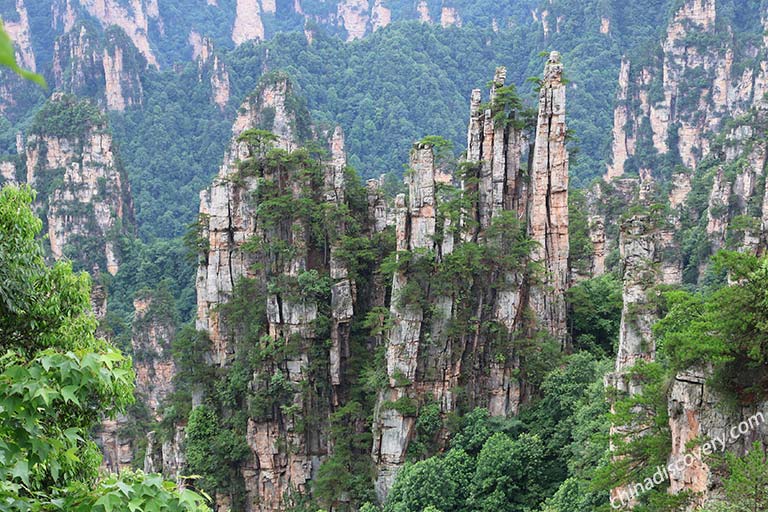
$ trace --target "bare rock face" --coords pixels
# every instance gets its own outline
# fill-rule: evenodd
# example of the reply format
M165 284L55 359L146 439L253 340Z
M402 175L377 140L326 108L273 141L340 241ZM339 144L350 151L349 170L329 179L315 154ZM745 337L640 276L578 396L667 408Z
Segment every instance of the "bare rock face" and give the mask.
M718 17L716 0L687 0L680 4L668 26L661 45L662 57L658 64L635 65L625 58L622 63L618 79L619 85L617 102L614 112L612 161L608 166L606 177L609 181L625 173L625 164L631 163L631 168L642 172L645 162L634 159L638 147L650 142L659 154L679 155L682 164L693 170L711 153L710 136L718 134L726 118L742 116L752 107L764 108L768 65L760 55L765 55L766 40L739 45L733 36L721 37L723 44L718 45L694 43L694 38L715 34ZM759 14L764 23L768 18L764 9ZM692 82L700 84L696 89L689 86Z
M456 26L461 27L462 25L462 21L456 8L455 7L443 6L441 10L440 22L442 27Z
M36 71L36 64L35 55L32 47L30 23L26 6L24 0L16 0L15 5L18 16L18 21L4 21L4 27L6 31L15 45L17 63L22 67L32 71Z
M66 7L57 11L66 13L70 8L68 4L77 2L92 16L99 21L104 28L115 25L123 30L146 60L149 65L158 67L158 61L151 47L148 36L150 24L154 23L162 27L162 22L159 9L158 0L132 0L127 4L118 0L56 0L59 6L66 5Z
M686 491L693 493L693 500L687 510L694 510L711 500L724 499L721 476L716 469L707 465L707 457L702 453L701 442L713 440L712 446L718 451L724 450L742 457L757 440L764 444L768 438L768 429L762 415L768 405L765 401L747 406L724 406L724 397L708 380L712 370L705 368L693 368L676 374L668 395L669 424L672 438L672 447L668 462L673 469L670 473L670 492L676 494ZM745 432L739 431L736 437L731 436L731 430L741 424L747 427ZM685 465L685 454L694 454L693 464Z
M99 431L95 433L95 441L101 449L103 456L102 468L112 473L119 473L130 469L134 458L133 445L131 441L119 435L122 426L126 424L127 418L120 414L115 420L109 419L103 421L100 426Z
M624 272L623 285L623 307L616 370L621 371L631 367L641 360L652 361L655 357L655 349L651 327L656 320L655 309L648 294L651 287L662 280L657 269L661 259L661 233L650 214L638 214L631 217L622 225L620 250Z
M47 230L49 247L53 257L58 259L64 256L68 246L76 246L78 251L69 255L89 270L104 269L113 275L117 273L119 262L115 241L120 226L130 226L132 222L132 204L127 179L118 162L105 117L94 107L86 103L79 103L72 97L55 94L39 117L26 143L27 182L41 192L38 196L38 203ZM45 124L49 116L60 115L63 120L74 110L79 111L86 119L81 126L65 126L61 123ZM94 252L82 250L86 243L94 244Z
M224 109L228 104L230 97L230 82L229 73L226 66L220 56L215 50L212 40L207 37L201 38L198 34L196 39L193 35L190 35L194 50L194 57L197 61L200 81L208 74L212 93L211 99L220 109Z
M618 350L615 371L605 376L605 386L624 396L634 396L642 391L642 380L631 373L632 367L641 362L651 362L655 360L655 342L651 328L658 318L651 294L651 288L661 281L660 266L662 255L662 231L658 225L658 220L646 211L631 216L621 226L620 246L623 271L623 301ZM637 410L637 421L629 425L611 425L610 434L628 440L643 434L649 411ZM620 502L620 489L613 489L610 496Z
M261 86L256 93L245 101L233 126L233 140L228 149L218 176L209 190L201 192L200 218L201 226L201 236L208 239L209 248L200 265L197 277L197 328L208 332L214 347L213 359L218 366L226 364L233 350L226 340L216 307L230 298L236 283L243 277L249 276L248 268L253 262L240 248L255 232L254 208L248 200L249 194L247 188L255 185L256 179L246 178L246 187L233 183L231 178L238 172L238 161L248 157L248 149L246 144L236 139L248 128L268 125L277 137L276 147L289 151L298 147L300 136L296 129L301 130L301 124L296 118L296 113L289 111L286 103L288 95L292 94L290 83L286 78L278 78Z
M393 209L386 202L379 182L372 179L362 191L348 181L343 133L338 128L322 134L308 124L285 76L268 77L240 110L222 168L210 188L201 194L200 237L205 241L197 276L198 311L197 325L211 340L211 364L224 369L254 359L259 363L248 369L245 433L249 454L237 467L247 493L245 510L283 510L289 491L309 493L319 467L335 450L329 433L331 414L348 404L352 323L375 307L382 318L382 331L364 342L369 350L381 345L385 355L386 386L379 392L374 414L372 457L377 469L376 492L385 497L416 434L416 413L425 404L436 404L443 415L455 410L460 399L467 408L487 407L494 416L515 415L532 392L519 339L560 338L565 335L558 308L568 282L564 275L568 256L567 217L567 153L565 149L564 90L560 81L561 67L556 53L550 60L536 137L529 136L513 89L504 85L506 70L499 68L492 84L490 108L481 111L481 91L471 93L467 162L461 163L461 184L451 175L440 152L428 138L413 147L406 182L410 193L396 197ZM373 266L364 272L350 255L346 234L386 243L394 224L396 263L390 293ZM328 142L329 155L313 164L302 144L314 137ZM534 140L530 184L523 164L530 139ZM559 277L535 279L531 268L540 266ZM216 498L222 508L234 498L222 491ZM456 210L456 198L464 196L467 206ZM542 253L532 241L539 240L547 249Z
M71 94L101 97L104 106L110 110L122 111L129 106L143 104L143 89L139 75L146 66L146 60L136 49L123 31L116 27L110 27L103 36L92 33L85 25L80 24L56 40L54 49L53 72L56 87Z
M347 41L362 38L366 33L368 28L369 18L369 0L342 0L337 7L337 14L340 24L347 32Z
M35 71L37 67L36 59L32 45L30 21L25 0L16 0L15 5L16 17L19 19L3 19L4 27L14 44L16 61L25 69ZM2 69L0 73L0 114L7 115L19 102L19 92L24 85L24 80L7 69Z
M565 149L564 88L560 82L562 67L555 53L548 62L546 87L540 98L539 123L534 140L530 186L521 164L527 144L520 112L516 111L512 88L505 87L506 69L498 68L491 85L489 109L481 110L482 93L477 89L471 94L466 163L462 164L462 183L458 184L440 168L439 155L428 141L414 144L405 183L409 186L408 200L402 194L395 199L395 229L399 264L393 278L390 311L392 326L386 337L388 387L380 393L375 413L373 455L377 468L376 492L383 500L403 464L415 431L415 407L434 399L443 414L453 411L457 404L456 388L462 386L467 407L487 407L493 416L515 415L531 389L524 376L523 355L514 346L515 339L541 332L565 341L565 305L561 298L568 284L566 277L568 255L567 214L567 153ZM547 274L557 274L547 287L534 280L523 262L500 261L522 235L545 245L545 252L536 248L521 257L544 267ZM459 276L441 274L441 265L474 249L499 262ZM464 196L470 204L458 218L450 214L449 197ZM496 343L489 329L496 329Z
M538 121L531 170L530 212L528 220L528 228L532 239L537 245L532 254L532 260L543 265L545 274L542 284L531 289L531 303L534 311L555 338L565 343L566 333L566 313L564 293L567 286L569 245L568 230L568 155L566 147L565 98L565 86L562 82L562 66L558 52L552 52L545 68L544 79L540 92Z
M238 45L250 40L264 40L265 36L263 21L261 17L262 7L259 0L237 0L235 20L232 33L232 40Z

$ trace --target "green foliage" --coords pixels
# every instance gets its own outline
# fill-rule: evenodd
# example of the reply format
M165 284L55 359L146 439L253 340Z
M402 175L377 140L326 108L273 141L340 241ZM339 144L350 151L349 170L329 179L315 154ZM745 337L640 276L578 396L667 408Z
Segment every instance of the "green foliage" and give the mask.
M384 410L391 409L396 411L403 416L417 416L418 410L418 402L413 398L407 396L403 396L393 401L384 402L381 406Z
M320 467L314 486L315 495L321 503L334 510L346 510L345 506L339 499L345 497L358 504L372 498L370 484L373 473L372 461L368 455L372 439L368 426L368 417L361 403L352 401L340 408L331 415L330 437L334 447L333 455Z
M278 137L269 131L261 129L249 129L241 133L237 140L246 144L252 157L264 157L269 149L273 147L275 142L278 140Z
M536 435L522 434L516 441L503 434L497 433L489 438L478 456L474 482L474 490L471 500L476 510L484 512L498 511L519 512L533 509L542 499L542 487L544 446Z
M30 133L49 136L66 138L83 137L87 129L92 128L104 129L106 118L102 112L94 105L90 101L78 99L70 95L64 95L57 99L48 101L37 113L30 129Z
M569 263L570 267L575 269L581 274L588 274L591 270L591 263L594 252L594 246L590 237L590 228L589 224L588 211L585 194L581 190L575 189L570 189L568 197L568 207L569 217L568 221L569 243Z
M768 505L768 467L764 448L757 440L751 447L746 455L740 458L731 453L727 454L727 463L729 475L725 480L724 485L729 504L736 510L755 511L764 510Z
M190 491L178 491L172 483L163 483L161 477L127 473L117 476L99 477L100 456L94 443L88 439L88 434L104 414L113 417L133 401L133 373L130 361L104 340L95 338L96 322L90 310L88 274L73 274L70 264L58 263L51 269L44 264L41 248L34 240L42 225L31 212L32 192L26 188L5 187L0 192L0 268L16 269L16 274L3 276L3 301L0 305L0 326L4 352L0 360L0 508L14 510L48 510L105 511L149 506L147 492L151 492L152 506L169 510L208 510L202 497Z
M186 429L186 439L185 446L188 465L191 471L202 476L200 483L203 488L213 490L217 488L226 488L237 471L237 463L244 459L250 451L244 437L238 437L232 430L221 429L216 413L209 406L201 405L191 411Z
M456 512L463 511L470 496L475 464L474 460L462 450L452 449L443 456L430 458L413 464L406 464L400 472L389 494L383 512L402 512L421 511L431 506L445 512Z
M609 273L598 277L581 281L570 288L566 293L569 315L569 328L574 347L606 356L614 355L617 347L623 301L621 281L613 274Z
M611 438L614 458L607 464L600 467L593 478L594 489L604 491L635 482L640 482L652 475L658 466L666 464L671 448L671 437L667 404L667 393L670 376L668 369L658 362L641 362L636 364L627 375L621 377L629 380L633 386L641 388L641 392L633 395L618 395L615 389L608 389L607 393L613 402L613 410L609 417L611 424L623 426ZM644 501L658 499L659 495L666 492L665 486L658 486L642 497Z
M736 394L743 401L750 402L765 393L767 376L764 369L768 356L768 310L765 291L768 287L768 260L741 253L720 252L713 258L714 266L726 270L732 283L709 292L694 294L683 292L670 292L666 294L667 314L654 328L659 344L675 369L683 369L695 365L713 365L715 369L715 379L719 381L722 388Z

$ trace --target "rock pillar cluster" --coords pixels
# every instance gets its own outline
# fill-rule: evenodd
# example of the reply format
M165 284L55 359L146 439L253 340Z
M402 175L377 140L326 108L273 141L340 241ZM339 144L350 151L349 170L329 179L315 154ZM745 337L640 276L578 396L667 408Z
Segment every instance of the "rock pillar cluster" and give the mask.
M306 122L285 76L269 77L242 107L222 169L210 188L201 194L200 237L204 242L197 279L198 307L197 328L209 334L212 366L226 369L255 360L243 405L248 417L245 436L251 454L238 466L247 494L246 510L280 510L291 492L308 493L322 463L335 454L330 429L332 414L350 403L354 347L383 352L382 382L374 409L372 456L376 469L376 491L384 499L418 434L415 421L421 407L437 405L443 416L455 410L459 402L468 408L487 407L493 416L515 415L533 390L525 369L526 358L541 350L543 343L566 345L564 292L568 257L567 204L568 168L565 117L565 92L559 55L553 52L546 66L535 133L526 133L527 122L513 87L505 85L506 70L499 67L493 80L488 108L481 108L482 92L472 91L467 155L455 176L432 137L414 144L405 180L408 190L388 205L378 181L370 180L363 191L348 180L343 134L339 128L323 134ZM379 247L394 228L394 244L377 257L395 249L390 290L377 269L383 261L358 257L355 246ZM355 337L355 327L374 309L381 322L380 333ZM328 154L317 161L303 146L311 138L327 142ZM221 495L219 504L229 503L229 496Z
M399 266L393 278L390 310L392 327L386 338L388 387L381 392L375 414L373 456L378 468L377 494L385 496L405 458L414 434L415 412L404 405L436 401L444 414L453 411L459 399L455 391L461 387L466 405L487 407L496 417L515 414L529 392L523 369L525 354L515 346L518 340L541 333L563 344L566 340L564 291L567 287L568 235L567 191L568 177L565 116L565 91L559 54L553 52L546 65L534 143L529 153L522 114L518 111L513 88L505 85L506 69L498 68L491 86L489 108L481 109L482 91L474 90L471 95L467 153L458 182L439 168L434 148L424 141L414 145L407 177L408 195L395 198L395 227ZM475 249L493 261L470 271L468 276L455 276L447 269ZM460 212L451 212L450 189L469 204ZM514 263L509 253L529 246ZM527 170L521 163L527 154L530 163Z

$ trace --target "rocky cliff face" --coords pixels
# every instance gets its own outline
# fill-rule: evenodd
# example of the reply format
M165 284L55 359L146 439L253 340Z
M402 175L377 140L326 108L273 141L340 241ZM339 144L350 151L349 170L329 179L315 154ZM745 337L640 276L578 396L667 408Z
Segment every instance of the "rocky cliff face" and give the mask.
M737 31L722 21L721 3L714 0L691 0L681 3L667 27L658 55L638 63L624 59L619 76L618 102L614 111L613 158L605 177L606 184L593 188L591 207L596 251L595 262L618 247L624 283L624 302L616 371L606 377L607 385L631 396L640 392L643 386L627 372L636 362L655 360L655 341L650 327L658 318L653 301L657 284L698 284L710 276L709 257L721 248L761 254L764 250L766 146L761 134L765 125L765 90L766 48L764 39L739 42ZM669 463L682 462L694 439L721 437L729 425L737 425L761 407L725 407L707 369L692 368L676 375L667 394L671 440ZM670 493L689 491L696 494L690 510L723 492L718 473L698 457L694 464L670 473ZM754 439L766 439L762 426L727 448L741 454ZM612 433L635 435L639 425L613 425ZM765 24L766 12L753 10L752 22ZM626 214L618 204L640 205ZM623 217L620 235L610 227ZM700 448L691 449L700 458Z
M623 60L619 77L619 92L614 114L612 161L608 168L609 180L626 172L650 172L653 165L651 161L655 154L667 157L693 170L710 152L710 141L728 117L738 117L753 107L762 107L765 102L766 82L765 41L740 41L737 29L719 17L717 0L687 0L681 4L667 27L663 41L656 55L633 62L629 59ZM754 9L746 16L765 23L767 13Z
M120 28L112 27L102 35L96 33L86 25L80 24L56 40L54 49L53 70L54 84L56 88L72 94L100 99L108 110L124 111L126 107L142 103L143 90L140 75L147 63Z
M174 389L173 379L176 373L176 365L171 354L171 344L176 334L178 321L172 296L162 286L156 290L143 290L137 293L134 302L134 319L131 326L131 344L134 370L136 374L135 391L138 407L126 414L122 414L113 420L104 420L96 434L96 440L102 450L104 458L103 466L110 471L119 472L135 467L141 460L141 449L144 450L144 471L163 473L166 477L178 480L184 467L183 440L183 428L178 427L168 439L160 439L155 431L147 432L147 425L161 421L163 404Z
M254 233L254 210L247 200L248 192L240 185L231 181L228 177L237 171L237 162L247 157L247 145L236 140L246 130L255 127L268 127L277 138L276 147L289 151L297 148L301 136L306 136L298 126L299 122L286 103L289 93L289 80L281 79L263 86L243 104L233 126L233 140L226 154L219 175L210 189L201 192L200 217L204 222L202 235L208 239L210 248L198 272L197 281L197 327L208 332L214 347L213 357L216 364L225 365L233 350L228 342L215 307L229 299L239 279L250 275L248 269L252 262L240 248Z
M265 36L264 26L261 16L263 8L259 0L237 0L235 19L232 34L232 40L238 45L250 40L264 40Z
M31 71L36 71L36 61L34 52L32 47L31 32L29 16L24 0L16 0L15 5L16 12L18 16L18 20L4 20L4 27L6 31L15 45L16 55L16 59L20 66Z
M532 307L555 338L565 343L566 333L565 302L564 293L567 286L569 245L568 228L568 156L566 148L565 99L565 86L562 81L562 67L559 54L553 51L545 67L543 82L540 92L538 117L531 169L530 213L528 219L528 229L535 246L532 256L534 262L542 265L545 270L543 282L532 289L531 294Z
M173 391L173 378L176 371L171 352L171 344L176 334L175 306L171 294L147 290L138 293L134 300L134 317L131 340L133 352L134 367L136 374L136 393L148 408L153 419L157 420L161 418L161 406L164 400Z
M284 351L255 368L249 392L261 405L249 409L245 438L252 454L240 469L247 496L246 510L280 510L291 491L306 493L322 459L329 455L328 420L332 404L340 401L336 389L345 382L345 360L349 353L349 323L355 310L357 296L355 284L334 240L347 231L343 216L330 215L325 225L317 224L300 205L314 211L338 211L346 205L345 160L342 132L337 128L329 137L330 158L319 164L298 148L311 136L305 110L297 110L289 80L278 75L265 81L255 95L246 101L233 129L234 137L219 175L210 189L201 194L201 218L209 246L198 271L198 328L205 330L211 339L213 364L227 367L244 354L247 333L238 328L239 322L219 307L249 287L257 293L252 306L259 330L258 350L285 345ZM257 142L253 137L255 128L271 130L275 137L274 143ZM330 340L329 350L318 351L315 347L327 336ZM222 506L233 498L222 494L218 500ZM284 202L288 210L271 210ZM276 378L282 383L276 392Z
M213 41L207 37L201 37L198 33L194 33L189 37L194 49L193 58L198 62L198 69L199 79L202 80L207 77L210 82L212 94L211 99L219 108L224 109L228 104L230 97L230 82L229 73L223 60L214 48Z
M435 400L444 414L453 411L460 399L455 390L462 388L468 407L487 407L494 416L514 415L531 390L525 379L523 339L535 338L535 331L565 342L565 306L563 296L567 283L568 238L567 227L567 152L565 148L565 89L560 80L562 67L554 51L546 66L533 147L530 154L530 181L524 178L523 160L526 136L509 87L505 87L506 69L498 69L492 83L489 109L481 110L481 91L472 91L467 156L461 183L453 192L472 203L467 211L451 212L450 202L453 177L439 169L432 146L420 142L411 152L411 169L407 177L408 199L399 195L395 201L397 251L401 262L394 276L390 312L393 326L386 340L389 386L380 395L375 415L373 457L378 467L377 492L383 499L406 458L408 447L415 435L415 411L403 405ZM451 266L467 257L474 250L488 258L468 275L454 275ZM537 276L530 268L541 265L543 275Z
M91 16L100 22L104 28L114 25L121 28L146 60L148 64L157 67L158 63L155 53L151 47L149 39L150 26L153 24L162 31L162 21L158 4L158 0L132 0L128 2L122 2L118 0L54 0L54 10L63 16L62 23L65 28L70 22L72 14L77 7L81 7Z
M132 223L132 205L128 183L115 152L105 117L91 105L57 93L40 113L27 140L25 151L27 171L26 182L38 189L38 202L48 235L47 242L53 257L58 259L66 254L90 271L105 270L114 275L118 270L120 259L115 244L116 236Z
M3 26L14 43L16 61L25 69L36 71L37 66L36 57L32 45L32 36L28 11L24 0L17 0L10 16L6 15L3 20ZM19 103L23 103L23 95L20 90L24 83L23 79L4 69L0 71L2 78L0 82L0 115L8 115Z

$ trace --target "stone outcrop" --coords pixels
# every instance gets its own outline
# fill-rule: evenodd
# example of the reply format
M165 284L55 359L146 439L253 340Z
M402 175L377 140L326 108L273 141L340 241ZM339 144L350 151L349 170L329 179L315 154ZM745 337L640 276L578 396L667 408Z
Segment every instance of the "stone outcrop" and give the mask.
M121 28L130 39L149 65L157 67L158 61L149 41L150 24L155 24L162 29L158 0L132 0L127 4L119 0L55 0L61 6L66 1L67 8L58 10L61 12L67 12L69 8L69 2L77 2L92 16L99 21L104 28L114 25Z
M661 59L641 66L635 65L627 58L623 59L619 75L619 90L614 115L612 162L608 165L607 180L623 175L627 162L633 171L641 170L649 156L644 153L635 158L638 147L646 147L648 142L660 155L673 154L687 167L694 170L711 151L710 138L718 132L726 118L740 116L753 107L763 108L766 79L765 40L760 44L738 41L738 34L717 34L718 13L716 0L687 0L682 2L669 23L661 47ZM721 44L703 44L695 42L707 37L717 37ZM767 19L766 12L746 14Z
M441 10L440 23L442 27L456 26L461 27L462 25L462 21L460 15L455 7L443 6Z
M369 21L369 0L343 0L337 4L337 14L340 25L347 31L347 40L353 40L363 37L367 32Z
M246 510L282 510L289 492L307 493L320 463L329 455L328 420L331 410L345 399L346 361L349 356L350 323L358 300L356 284L337 242L346 229L345 216L331 213L346 209L346 160L343 134L339 127L320 139L327 140L331 156L320 164L317 174L298 149L315 133L306 122L307 111L293 109L297 103L288 78L278 75L266 78L255 94L244 103L233 129L233 138L220 172L210 189L201 193L201 235L208 240L209 249L201 256L197 281L198 303L197 327L207 332L212 344L212 364L227 368L247 346L237 320L220 308L237 295L240 284L248 282L258 291L252 303L253 315L263 315L256 344L291 345L281 357L268 358L254 368L249 393L275 405L248 410L246 440L252 454L239 470L247 493ZM296 208L275 217L260 202L309 202L328 212L327 222L318 226ZM266 129L275 135L271 155L297 159L298 165L270 165L265 148L247 137L252 129ZM328 294L304 290L307 280L328 279ZM315 349L327 336L331 341L329 350L319 352ZM317 229L324 229L330 245L320 245ZM279 375L283 394L275 397L274 380ZM316 383L319 395L303 389L307 382ZM232 498L223 493L216 502L226 504ZM327 320L328 332L321 326Z
M23 68L33 71L37 70L37 62L33 47L29 14L25 0L16 0L11 16L4 16L3 25L14 44L15 55L17 63ZM23 109L25 101L21 92L25 84L24 80L4 67L0 72L0 115L7 116L18 113L14 111L19 108Z
M102 468L112 473L119 473L130 469L134 458L134 447L131 440L120 435L119 433L122 427L127 423L128 419L124 415L120 415L114 419L107 419L102 422L98 430L94 435L95 441L100 448L103 455Z
M143 469L147 473L161 473L167 478L179 482L183 481L184 471L186 464L186 457L184 451L185 431L183 426L180 425L175 428L171 439L162 440L158 439L157 433L153 431L147 433L147 443Z
M209 248L198 271L197 280L197 328L208 332L214 347L213 358L216 364L225 365L233 352L220 321L216 305L227 302L239 279L248 275L248 268L253 263L240 247L255 233L254 211L243 188L230 180L231 175L237 171L237 162L247 157L247 145L236 140L244 131L252 127L269 126L276 137L276 147L289 151L297 148L301 137L297 129L301 125L294 112L289 111L286 101L292 92L287 77L267 82L243 104L233 126L233 140L228 149L218 176L211 187L201 193L200 219L203 223L200 235L208 240Z
M528 225L530 235L536 245L532 257L534 262L542 264L544 271L543 282L531 290L532 307L544 325L548 326L552 335L565 344L566 332L566 312L564 292L567 286L569 245L568 230L568 155L566 147L565 96L565 86L562 81L562 66L558 52L552 52L545 68L544 77L539 96L539 112L531 168L531 185Z
M161 418L161 407L165 399L173 390L173 380L176 370L171 351L171 344L176 334L175 305L171 296L167 291L154 291L146 290L138 293L134 300L134 317L131 342L133 351L134 369L136 373L136 393L148 408L152 417L158 422Z
M377 180L367 182L364 209L340 215L352 206L348 186L343 134L339 128L322 133L308 124L285 76L269 76L240 109L222 168L210 188L201 194L200 234L208 245L201 255L197 279L198 304L197 327L209 334L212 365L227 368L250 351L272 343L293 347L278 357L268 356L251 370L247 404L273 404L256 410L249 405L246 438L251 454L238 468L247 492L247 510L280 510L289 490L308 493L319 466L335 450L328 431L330 414L349 402L352 323L376 307L383 328L364 343L370 351L383 344L387 385L379 394L374 416L372 456L377 468L377 492L385 496L416 433L414 408L436 402L444 415L456 409L458 387L465 407L486 406L495 417L515 414L532 393L525 372L526 353L517 342L551 337L563 342L558 305L568 283L563 273L568 259L567 214L567 152L565 148L564 91L558 54L551 55L536 134L528 134L512 88L505 86L506 70L499 68L492 84L490 107L481 110L481 91L472 91L467 157L459 184L445 166L444 157L427 138L414 146L406 179L410 194L397 196L391 209ZM393 223L398 254L390 294L375 264L364 273L355 265L341 236L351 230L379 245ZM329 153L314 173L302 168L302 143L313 138L328 142ZM449 262L459 262L476 250L485 255L482 264L459 275ZM331 213L320 227L301 214L302 208L320 208ZM466 210L451 211L454 194L465 194L471 204ZM322 277L328 281L326 293L302 288ZM319 383L316 394L298 391L306 380ZM256 327L241 327L245 317L259 319ZM253 309L231 316L232 304ZM327 337L327 351L310 349ZM233 498L223 492L216 500L223 506ZM297 417L312 418L312 425L300 427ZM555 277L535 277L534 266ZM530 156L532 177L522 163ZM274 141L265 142L265 131L272 132ZM290 210L280 210L282 202L293 205ZM527 140L535 141L529 156ZM286 387L274 391L278 380Z
M604 379L606 388L618 393L619 397L634 396L642 392L642 378L632 373L632 368L638 363L654 361L656 351L652 328L658 318L652 290L655 285L662 282L660 267L662 256L662 230L658 227L659 220L647 211L632 215L625 220L621 227L620 247L623 275L623 288L622 293L623 303L619 336L619 344L614 372L607 374ZM613 437L619 438L625 443L645 433L650 411L645 409L637 408L632 423L625 425L611 425L612 446L614 450ZM611 497L621 502L621 488L611 490Z
M606 240L596 245L596 262L608 247L620 245L624 285L624 304L615 372L606 376L606 385L631 396L642 391L642 384L627 373L636 362L655 360L655 341L650 327L658 319L653 300L655 284L700 283L708 274L709 257L722 248L763 255L766 249L765 226L767 199L765 186L766 146L762 137L754 134L765 132L765 40L740 41L736 33L718 31L720 3L713 0L689 0L680 3L666 30L658 61L644 59L642 67L625 58L620 69L618 101L614 111L612 158L605 177L607 184L594 189L589 211L597 219L594 239ZM761 410L766 404L729 407L710 379L711 368L693 368L677 373L667 393L671 441L669 462L673 466L693 451L695 464L670 472L670 493L689 491L694 495L690 511L710 500L723 497L721 475L707 464L694 440L728 437L726 430ZM742 455L754 440L766 441L766 430L762 425L726 448ZM639 205L645 208L622 223L620 239L610 228L623 213L609 203ZM633 425L612 425L612 434L638 435L644 425L640 419ZM767 19L764 7L753 6L752 16ZM698 236L696 247L681 249L681 240L690 240ZM716 35L721 44L701 44L696 42ZM629 191L620 202L616 202L618 189ZM624 172L639 173L639 178L625 179ZM637 418L649 418L638 408Z
M114 420L108 419L102 422L95 436L104 456L103 467L112 472L120 472L137 465L137 452L140 442L134 435L125 433L128 427L143 428L146 422L158 422L162 420L162 408L166 399L173 390L173 378L176 372L176 366L171 353L171 344L176 334L175 304L168 290L161 287L156 290L141 290L134 299L134 318L131 329L131 339L133 367L136 374L135 393L138 402L147 412L147 419L127 414L119 414ZM170 438L161 441L155 432L138 432L147 436L144 464L145 471L162 473L168 478L178 480L183 471L185 461L183 451L184 431L183 426L177 426Z
M192 34L189 40L193 43L194 57L198 64L198 76L201 81L208 75L211 88L211 99L220 109L224 109L229 102L230 96L230 82L229 73L225 64L221 57L215 50L212 40L207 37L201 38L198 34L196 39Z
M260 0L237 0L235 19L232 34L232 39L237 46L249 40L255 40L259 41L265 39L265 30L261 15L262 13L262 8Z
M129 185L117 158L105 116L94 107L57 92L42 111L65 119L73 110L79 110L83 125L69 128L58 124L46 125L47 115L40 115L27 140L25 152L27 169L26 181L40 192L38 202L48 237L47 242L53 257L58 259L66 255L68 246L78 250L67 254L89 271L101 269L116 275L120 261L115 242L120 229L127 229L132 223L133 216ZM82 250L87 246L92 250Z
M56 40L54 48L53 67L54 84L56 88L72 94L98 98L107 109L121 111L130 106L143 104L143 90L140 75L146 65L145 59L136 49L123 31L116 27L110 27L102 36L84 24L80 24Z
M36 71L36 60L32 45L29 15L24 0L16 0L15 5L18 21L8 20L4 20L4 28L14 43L16 54L16 59L19 65L25 69Z
M560 80L562 68L557 52L550 56L540 99L539 119L530 156L531 179L527 181L522 164L528 140L510 96L514 94L505 84L506 69L498 68L491 86L489 108L481 109L482 92L475 90L471 94L467 152L462 184L453 184L453 177L441 170L434 148L427 142L416 143L411 153L410 169L406 178L410 194L395 198L395 227L398 257L403 262L393 278L390 312L392 327L386 338L388 387L380 393L375 413L373 454L378 470L376 489L380 499L387 494L415 435L415 413L402 404L420 404L433 399L445 415L454 410L459 399L453 390L462 386L467 407L485 406L495 416L515 415L530 393L524 370L525 354L515 348L515 340L541 331L564 343L565 339L565 305L562 301L567 284L568 239L567 228L567 152L565 148L565 90ZM524 261L501 261L461 277L441 274L425 275L418 268L439 266L474 249L490 254L507 254L523 233L531 240L532 252L520 256ZM472 203L457 219L448 212L448 189L453 188ZM536 278L528 265L541 266L549 277ZM489 328L497 329L495 344Z
M668 463L673 469L670 473L670 492L676 494L685 491L694 493L687 510L695 510L705 502L724 498L721 476L715 467L708 466L709 459L702 453L700 441L719 439L725 442L725 450L738 455L744 455L756 440L765 444L768 439L768 428L764 419L756 415L763 414L768 405L765 401L746 406L731 407L724 405L724 398L710 380L711 370L703 368L694 368L676 374L668 395L668 408L672 445ZM746 432L735 438L731 436L731 429L743 423L749 427ZM694 454L693 464L685 466L685 454Z

